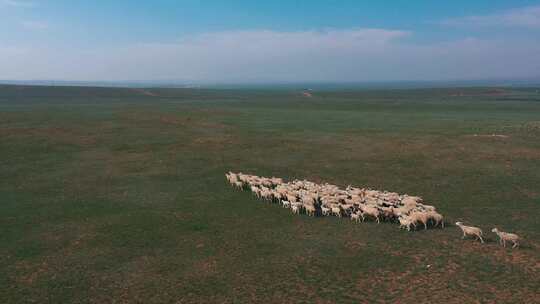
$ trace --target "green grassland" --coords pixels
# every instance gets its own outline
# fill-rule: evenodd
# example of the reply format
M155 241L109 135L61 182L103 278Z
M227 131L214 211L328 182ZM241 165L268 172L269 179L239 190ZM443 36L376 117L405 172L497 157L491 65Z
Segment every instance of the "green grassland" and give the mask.
M540 95L537 89L494 89L490 88L338 91L314 92L310 99L295 91L257 90L121 89L0 86L0 303L304 303L540 303ZM227 184L223 173L229 170L261 175L365 187L419 195L445 215L448 224L460 220L483 228L488 240L486 244L461 239L460 230L451 224L445 229L408 232L391 223L358 223L332 217L293 216L287 209L259 201L249 193L235 190ZM525 239L517 251L498 247L492 227L517 233Z

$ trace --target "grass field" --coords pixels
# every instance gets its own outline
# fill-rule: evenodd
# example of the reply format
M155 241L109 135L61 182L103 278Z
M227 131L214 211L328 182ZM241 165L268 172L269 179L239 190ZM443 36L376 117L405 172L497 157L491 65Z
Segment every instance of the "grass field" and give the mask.
M0 86L0 303L173 303L540 303L540 95L537 89L494 89L490 88L316 92L309 99L294 91L259 91L221 90L65 88ZM489 241L485 244L463 239L457 227L414 232L399 230L397 224L356 223L331 217L315 218L293 215L286 209L259 201L246 192L234 191L226 182L224 174L228 170L289 179L298 178L419 195L445 215L448 224L459 220L482 227ZM518 251L499 247L490 229L495 227L520 234L525 240Z

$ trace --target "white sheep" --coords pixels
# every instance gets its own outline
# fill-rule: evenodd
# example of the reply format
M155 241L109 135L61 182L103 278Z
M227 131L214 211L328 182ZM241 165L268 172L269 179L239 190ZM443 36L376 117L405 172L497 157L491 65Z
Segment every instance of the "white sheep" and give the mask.
M372 206L360 205L360 210L365 214L373 217L376 219L377 223L380 223L380 221L379 217L380 213L378 209Z
M428 219L429 219L433 220L434 224L434 227L436 227L440 224L443 229L444 227L444 220L443 216L435 211L428 211L427 213Z
M291 194L287 194L286 196L288 201L291 202L297 202L297 198L296 196Z
M474 236L482 242L480 243L484 243L484 241L482 237L483 233L481 229L477 227L467 226L463 225L463 223L461 222L456 222L455 224L459 227L460 227L463 232L463 234L462 239L463 239L468 235Z
M254 195L256 195L259 199L260 195L260 191L258 187L254 186L250 186L250 188Z
M506 246L506 241L511 241L513 244L512 248L515 248L519 246L519 241L520 237L516 234L499 231L497 228L493 228L492 231L493 232L499 237L499 244L502 244L505 248Z
M408 208L414 207L422 203L422 198L415 196L410 196L406 195L402 197L401 203L402 205Z
M307 204L305 205L304 206L305 212L310 216L315 216L316 212L316 208L312 205L311 204Z
M301 196L301 200L304 205L308 205L316 203L316 200L314 196L313 195L309 195L305 194Z
M315 215L319 207L323 216L334 215L339 217L350 216L355 221L365 220L365 214L375 218L378 223L382 220L391 220L398 219L402 227L409 230L419 222L423 223L426 230L429 223L435 227L440 225L444 227L443 216L437 213L435 207L423 204L422 198L414 196L402 195L392 192L366 189L349 186L344 190L335 185L329 184L318 184L305 180L297 180L286 182L279 178L273 177L269 178L239 173L229 172L225 174L228 181L234 186L242 190L249 189L260 198L270 201L279 203L285 208L291 208L292 213L303 213L303 208L308 215ZM480 234L479 239L483 242Z
M358 223L362 218L362 222L364 219L364 217L362 213L351 213L351 220L352 220Z
M409 218L414 222L421 222L424 226L427 231L428 216L427 213L420 211L414 211L409 214Z
M272 200L272 195L271 190L270 192L267 188L263 188L260 192L260 196L264 199L268 201L268 200Z
M243 183L240 181L236 181L233 183L235 187L241 190L243 190Z
M342 216L341 211L342 210L338 207L331 207L331 210L332 214L338 217L341 217Z
M395 212L394 207L382 207L381 209L383 217L389 220L390 220L394 219L396 215Z
M331 210L330 208L323 206L321 206L321 210L323 215L326 216L328 216L330 214Z
M400 224L400 228L406 229L409 231L411 230L411 226L415 226L413 227L416 228L416 224L415 223L410 217L404 216L400 216L398 219Z

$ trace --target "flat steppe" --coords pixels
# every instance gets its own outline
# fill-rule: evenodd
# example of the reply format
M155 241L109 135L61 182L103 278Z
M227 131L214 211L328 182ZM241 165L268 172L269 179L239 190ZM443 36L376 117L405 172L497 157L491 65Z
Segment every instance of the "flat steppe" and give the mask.
M538 88L455 88L441 89L313 91L311 98L296 90L253 90L137 89L66 87L0 86L0 298L2 303L340 303L540 303L540 96ZM235 190L226 183L224 173L230 171L355 186L419 195L446 217L447 228L413 232L401 231L396 224L367 222L360 224L334 217L316 218L292 215L289 210L257 200L249 193ZM461 239L461 232L452 223L459 220L482 228L489 241L485 244ZM498 246L492 227L519 234L525 240L517 251Z

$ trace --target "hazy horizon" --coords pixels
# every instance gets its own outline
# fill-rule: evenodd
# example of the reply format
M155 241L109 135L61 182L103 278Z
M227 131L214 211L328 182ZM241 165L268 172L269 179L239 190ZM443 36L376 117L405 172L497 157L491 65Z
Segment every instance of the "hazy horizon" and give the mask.
M338 83L388 82L533 81L540 79L540 1L454 1L450 3L437 3L430 1L394 1L390 2L342 1L338 4L323 0L290 2L286 1L259 2L245 1L173 1L164 0L149 2L113 1L95 1L91 3L37 0L0 0L0 80L9 81L124 82L199 84Z

